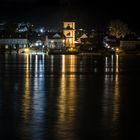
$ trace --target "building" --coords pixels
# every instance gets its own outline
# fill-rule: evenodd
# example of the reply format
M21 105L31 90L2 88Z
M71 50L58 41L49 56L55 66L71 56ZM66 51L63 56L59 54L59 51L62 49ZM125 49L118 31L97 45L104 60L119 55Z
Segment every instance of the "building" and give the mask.
M83 44L88 41L88 37L85 33L80 37L78 38L77 43L82 44Z
M120 48L124 50L140 50L140 40L121 40L120 43Z
M64 37L63 33L48 33L45 40L45 47L46 45L48 49L64 49L66 47L65 40L65 35Z
M24 48L28 47L29 43L28 39L24 38L20 39L22 38L19 39L15 38L2 38L4 39L0 39L0 52L4 52L9 51L10 52L14 51L14 50L18 52L20 48Z
M14 39L8 38L10 39L6 38L8 39L0 39L0 46L8 46L6 47L10 46L14 46L12 47L17 46L21 47L19 48L27 47L29 42L28 43L28 39L22 38L24 39L19 38L21 39L16 39L12 38Z
M63 27L64 25L63 32L66 38L66 48L68 49L76 47L75 46L75 22L64 22L64 23Z

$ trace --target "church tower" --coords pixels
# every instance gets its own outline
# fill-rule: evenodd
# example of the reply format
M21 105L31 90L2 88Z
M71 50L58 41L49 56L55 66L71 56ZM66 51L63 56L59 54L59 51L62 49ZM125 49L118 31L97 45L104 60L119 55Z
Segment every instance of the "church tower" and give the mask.
M69 49L76 47L75 46L75 22L64 22L63 28L64 26L63 31L63 32L66 38L66 48Z

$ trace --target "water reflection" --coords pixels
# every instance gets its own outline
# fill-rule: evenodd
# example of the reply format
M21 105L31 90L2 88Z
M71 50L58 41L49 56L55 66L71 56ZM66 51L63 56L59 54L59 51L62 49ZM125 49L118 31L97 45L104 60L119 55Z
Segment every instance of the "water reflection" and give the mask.
M33 126L32 130L32 134L33 134L35 139L40 138L40 134L43 133L43 126L45 111L46 111L45 108L45 82L44 77L45 79L44 72L44 64L43 55L36 55L35 58L35 70L33 87L32 103L31 105L32 109L32 118L31 123L35 125L36 126Z
M105 72L108 72L109 71L108 64L109 66L108 57L105 57Z
M88 139L88 135L92 137L91 139L105 139L110 140L126 139L133 134L132 131L134 124L136 124L136 115L138 110L139 102L137 102L138 96L137 91L134 95L134 88L139 89L139 74L137 73L140 69L140 57L136 57L135 59L131 59L132 56L126 57L117 55L105 57L103 56L99 57L83 55L82 57L79 55L51 55L46 57L46 55L13 55L12 54L7 56L1 55L0 72L0 118L1 116L0 125L1 133L4 132L4 136L8 135L15 137L12 139L37 140L51 139L56 140L77 140ZM135 76L138 77L135 82ZM125 73L120 72L121 69ZM121 114L119 110L123 110ZM132 86L131 89L128 84ZM128 73L132 71L132 74Z
M119 69L119 57L120 56L116 55L116 70L115 79L114 90L113 105L113 114L112 118L114 125L117 125L119 117L120 109L120 97L119 82L119 73L118 75Z
M119 70L119 55L116 55L116 66L115 64L116 70L116 74L118 74Z
M66 69L66 64L69 65L67 71L74 72L76 68L76 63L75 58L76 60L75 56L71 56L70 59L65 59L67 58L63 55L61 59L62 61L62 66L61 71L62 73L60 78L59 93L58 91L59 95L57 101L57 105L58 109L57 114L58 118L57 116L56 128L57 138L61 140L64 139L71 140L75 136L71 135L75 133L69 133L73 131L74 127L74 121L76 109L76 79L75 75L69 74L64 74Z
M116 72L116 67L117 65L115 64L119 62L117 62L118 60L118 55L114 56L116 55L112 55L110 56L106 56L105 59L105 73L112 73Z
M43 123L44 119L43 121L45 110L45 103L44 105L45 100L44 95L45 97L45 92L44 67L44 57L42 56L34 55L36 56L29 55L25 55L25 77L25 84L23 96L22 102L23 101L22 105L23 119L21 129L22 133L26 134L24 135L26 136L31 135L29 136L33 138L31 139L36 139L40 135L43 130L43 126L42 128ZM30 74L30 70L33 70L34 72L34 76L31 76ZM35 56L35 63L33 63L34 59L33 59ZM33 128L29 129L29 126ZM34 66L34 71L33 69Z
M54 57L55 56L51 55L51 63L50 67L52 74L54 70Z
M114 55L111 55L111 72L114 72Z
M70 56L62 56L62 61L63 59L62 63L62 67L63 71L65 70L65 73L74 74L75 74L75 73L77 69L77 65L76 67L77 61L77 56L73 55L68 55ZM64 68L65 68L66 69L64 69Z
M62 74L64 77L65 69L65 55L62 55Z
M75 55L71 55L70 58L70 70L71 74L73 72L75 72L76 68L76 56Z
M118 128L118 124L120 109L120 100L119 83L119 57L117 54L114 59L113 56L111 59L111 64L112 68L115 68L115 74L110 74L106 73L104 79L104 86L103 103L103 114L102 123L101 123L103 127L103 128L107 128L107 124L108 126L108 128L113 129L111 130L116 131L120 128ZM107 58L106 59L106 63L108 64L110 63ZM115 67L112 63L114 63L115 60ZM113 136L115 133L114 131ZM112 102L109 101L112 100ZM113 119L110 119L111 118Z
M25 60L24 58L26 66L25 67L25 85L23 97L23 111L24 121L29 121L29 117L30 105L30 82L29 67L29 63L30 65L29 60L29 55L27 55L29 54L25 55Z

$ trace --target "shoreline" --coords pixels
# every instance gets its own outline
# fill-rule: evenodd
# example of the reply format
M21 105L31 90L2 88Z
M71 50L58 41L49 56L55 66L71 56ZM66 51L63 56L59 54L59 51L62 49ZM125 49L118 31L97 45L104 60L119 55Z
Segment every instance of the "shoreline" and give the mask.
M25 54L29 54L38 55L42 54L49 55L85 55L89 56L87 55L100 56L108 56L112 55L127 56L125 55L137 56L138 55L139 57L140 53L140 52L134 52L136 53L130 52L128 53L124 52L120 53L116 53L104 52L106 53L102 52L37 52L25 53L27 52L23 53L19 53L14 51L12 52L0 52L0 55L6 54L10 54L8 55L13 54L20 54L18 55Z

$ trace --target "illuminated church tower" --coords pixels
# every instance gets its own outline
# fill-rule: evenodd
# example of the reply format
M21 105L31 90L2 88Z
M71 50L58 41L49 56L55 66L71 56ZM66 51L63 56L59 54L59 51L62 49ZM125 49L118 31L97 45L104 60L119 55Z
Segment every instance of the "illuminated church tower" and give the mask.
M76 47L75 46L75 22L64 22L64 26L63 24L64 27L63 32L66 38L66 48L68 49Z

